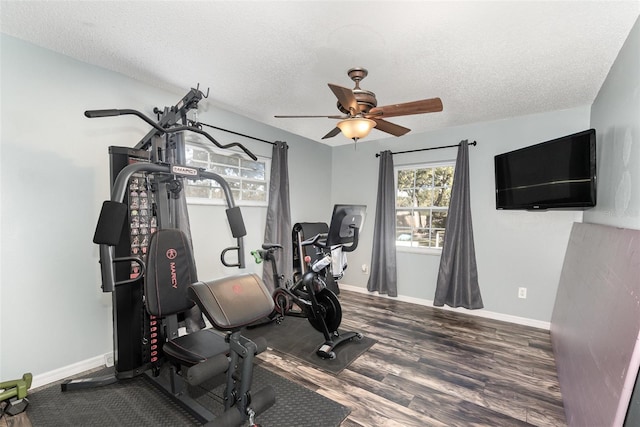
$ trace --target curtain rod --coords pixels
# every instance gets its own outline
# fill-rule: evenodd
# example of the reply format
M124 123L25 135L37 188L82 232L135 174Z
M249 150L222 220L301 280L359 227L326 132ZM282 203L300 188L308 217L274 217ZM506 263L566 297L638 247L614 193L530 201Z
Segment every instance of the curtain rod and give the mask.
M211 125L205 123L199 122L194 122L194 124L209 127L218 130L244 137L248 138L273 145L276 145L276 143L255 137L248 135L229 130Z
M435 147L410 150L398 152L393 152L391 153L392 155L416 152L432 150L448 148L456 147L460 146L461 143L456 144L436 147ZM468 145L476 146L478 142L474 141L472 143L468 143ZM380 157L380 153L376 153L374 157Z

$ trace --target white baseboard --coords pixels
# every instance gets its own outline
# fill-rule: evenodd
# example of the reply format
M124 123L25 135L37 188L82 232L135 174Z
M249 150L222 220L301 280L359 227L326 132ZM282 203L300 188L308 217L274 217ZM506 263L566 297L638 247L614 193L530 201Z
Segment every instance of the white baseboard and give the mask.
M107 360L110 354L105 355L100 355L51 371L36 375L33 377L31 389L33 389L47 385L63 379L77 375L88 370L100 367L105 365L105 360Z
M533 327L541 329L550 330L550 322L547 322L510 315L489 311L484 309L474 310L468 310L463 308L437 307L433 305L433 301L424 299L407 296L390 297L386 295L375 292L370 292L366 289L361 287L340 283L340 288L350 291L361 293L378 297L391 299L431 307L444 310L459 312L480 317Z

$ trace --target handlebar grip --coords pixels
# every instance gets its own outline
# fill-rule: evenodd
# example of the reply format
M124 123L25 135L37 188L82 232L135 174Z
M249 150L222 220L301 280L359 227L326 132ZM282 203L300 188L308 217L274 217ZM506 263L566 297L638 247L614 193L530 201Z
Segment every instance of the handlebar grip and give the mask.
M238 246L233 246L235 247L230 247L226 248L221 252L220 259L222 264L226 267L235 267L244 268L243 262L239 259L237 263L230 263L226 261L226 254L230 251L237 251L238 255L238 258L242 257L241 256L240 247Z
M251 251L250 253L254 258L255 263L258 264L262 263L263 260L262 255L259 250L253 250L255 251Z
M113 116L119 116L120 114L120 110L116 109L107 109L105 110L88 110L84 112L84 115L88 118L106 117Z

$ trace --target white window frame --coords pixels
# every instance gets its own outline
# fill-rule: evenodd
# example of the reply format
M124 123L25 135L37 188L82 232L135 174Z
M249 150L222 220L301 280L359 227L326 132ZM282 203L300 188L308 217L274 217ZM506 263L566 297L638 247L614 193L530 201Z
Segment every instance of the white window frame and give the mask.
M455 160L446 160L448 161L428 162L416 164L400 165L394 167L395 210L394 215L396 217L394 230L398 235L398 224L397 215L398 211L407 210L413 210L417 208L421 210L429 210L430 212L446 211L448 216L449 207L426 206L416 207L418 206L405 207L398 205L398 197L399 193L398 182L398 175L400 171L409 170L428 169L432 169L440 167L453 167L455 172ZM411 239L408 245L399 244L396 236L395 244L397 252L405 252L435 255L441 255L442 251L442 247L430 247L414 246ZM429 230L431 233L432 225L432 216L429 215ZM411 226L410 237L412 239L414 226ZM453 174L450 182L453 183ZM431 188L443 188L441 187L428 187ZM451 186L446 187L451 188Z
M214 163L210 159L206 162L187 160L187 164L194 167L203 168L210 172L216 173L226 179L227 177L230 184L236 206L250 206L267 207L268 205L271 159L263 156L258 156L257 163L264 163L264 180L242 177L242 174L235 176L226 175L220 170L213 170L212 167L225 165ZM207 151L216 155L239 160L238 166L242 169L243 162L254 162L252 159L248 159L245 153L234 149L220 149L207 142L200 142L192 139L185 141L185 152L191 147ZM242 199L242 191L232 186L231 181L239 181L241 189L243 182L254 182L264 186L265 200L248 200ZM200 205L204 205L227 206L226 199L195 197L186 196L187 204ZM188 179L185 184L185 189L191 185Z

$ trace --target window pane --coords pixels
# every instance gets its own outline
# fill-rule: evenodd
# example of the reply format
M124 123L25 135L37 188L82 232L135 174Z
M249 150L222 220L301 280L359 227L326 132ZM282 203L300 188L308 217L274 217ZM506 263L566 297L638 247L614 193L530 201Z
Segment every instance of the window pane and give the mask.
M429 234L429 228L419 228L414 230L413 234L412 239L414 243L414 246L423 247L430 247Z
M256 161L244 160L244 158L241 162L241 166L244 168L255 171L259 171L264 173L265 169L265 164L261 162Z
M409 228L397 228L396 231L396 243L399 245L406 246L410 246L411 242L411 229Z
M227 156L215 153L211 153L211 162L220 164L225 165L239 166L240 162L240 158L237 157Z
M187 181L187 185L190 186L210 186L210 181L208 180L192 180L188 179Z
M241 175L243 178L256 179L264 180L265 178L265 174L264 170L255 170L242 168L241 171Z
M428 207L433 206L433 197L434 193L432 188L422 188L416 190L416 206L424 207Z
M209 156L207 151L200 149L196 148L193 148L191 158L192 160L197 161L205 162L205 163L209 161ZM189 157L188 155L187 158Z
M266 194L266 187L263 183L251 182L243 181L242 184L242 189L245 190L256 191L265 192Z
M186 197L195 197L208 199L209 197L210 188L208 187L192 186L188 186L187 185L185 195L186 193Z
M239 170L240 169L227 166L215 165L211 167L211 171L224 177L235 176L239 176Z
M266 193L247 190L243 190L242 193L242 200L261 201L266 201Z
M399 170L398 172L397 187L401 189L404 188L414 188L414 182L415 170Z
M413 225L412 220L411 211L397 211L396 214L396 228L408 227L412 227Z
M446 227L447 211L433 211L432 214L432 221L431 226L434 228L440 228L444 229Z
M434 186L451 186L453 178L454 168L453 166L444 166L442 167L438 167L434 169Z
M224 193L221 187L217 188L214 188L212 189L210 198L220 200L226 200Z
M429 187L433 186L433 171L432 167L427 169L420 169L416 170L416 180L415 187L425 187L429 186Z
M415 210L413 215L414 221L413 226L419 228L426 228L430 227L430 211L428 210Z
M434 190L433 206L442 207L448 207L450 203L451 193L451 188L438 188Z
M233 179L229 179L227 178L226 180L229 186L232 190L238 189L238 191L241 187L241 181L239 180ZM234 192L234 198L236 197Z
M397 193L396 198L396 206L401 207L409 207L413 206L413 198L408 191L399 190Z
M185 163L189 166L197 167L207 169L209 165L209 163L205 161L194 160L190 160Z
M434 229L436 228L432 229L432 237L433 247L440 248L442 248L444 243L445 230L443 229Z

